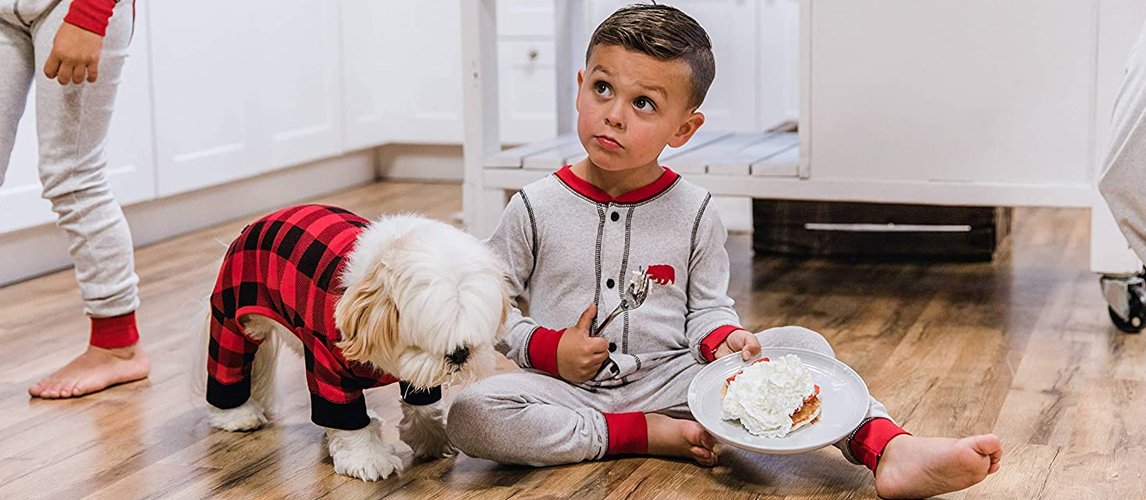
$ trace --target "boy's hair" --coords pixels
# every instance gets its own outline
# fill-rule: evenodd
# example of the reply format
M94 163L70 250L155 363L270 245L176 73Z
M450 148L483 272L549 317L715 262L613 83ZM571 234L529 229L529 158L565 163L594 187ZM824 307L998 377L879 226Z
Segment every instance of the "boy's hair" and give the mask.
M674 7L654 4L634 4L617 10L598 26L591 37L586 54L586 63L597 45L615 45L665 61L683 60L690 70L691 82L690 106L695 108L701 105L715 75L715 64L708 35L696 20Z

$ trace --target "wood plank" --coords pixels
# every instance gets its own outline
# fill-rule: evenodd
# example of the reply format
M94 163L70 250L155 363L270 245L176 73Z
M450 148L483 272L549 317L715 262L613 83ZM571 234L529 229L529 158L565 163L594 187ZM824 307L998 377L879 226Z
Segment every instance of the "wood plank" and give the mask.
M794 145L777 152L771 156L758 160L754 161L750 166L751 175L759 177L797 177L800 163L799 150L798 145Z
M554 149L567 143L570 141L570 135L564 135L541 141L534 142L505 150L495 154L487 156L484 162L484 168L522 168L524 158Z
M720 175L734 175L742 173L746 177L749 173L749 160L737 155L738 152L769 139L767 134L732 134L698 148L674 158L674 163L682 172L695 173L706 173Z
M564 141L559 146L527 156L523 160L522 169L555 171L567 164L578 161L585 156L584 148L575 134L563 137Z

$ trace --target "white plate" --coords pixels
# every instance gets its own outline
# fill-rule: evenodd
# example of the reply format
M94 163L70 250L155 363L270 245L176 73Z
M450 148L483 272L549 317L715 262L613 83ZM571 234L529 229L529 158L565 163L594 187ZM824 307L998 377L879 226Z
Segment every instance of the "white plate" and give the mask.
M850 434L865 418L869 404L869 394L866 385L856 372L838 360L812 351L792 348L763 348L759 357L776 359L788 354L796 354L811 374L815 384L820 386L821 413L819 421L792 432L782 438L766 438L752 435L736 420L723 420L721 389L726 380L750 363L742 360L738 354L726 356L708 365L700 371L691 383L688 394L688 404L695 419L718 439L736 447L752 451L771 454L792 454L808 452L834 443Z

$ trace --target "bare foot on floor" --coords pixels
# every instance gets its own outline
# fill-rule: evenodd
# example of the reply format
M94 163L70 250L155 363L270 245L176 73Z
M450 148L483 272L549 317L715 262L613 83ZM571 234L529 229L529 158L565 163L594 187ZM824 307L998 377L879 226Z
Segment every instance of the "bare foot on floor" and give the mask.
M688 458L692 459L704 466L713 466L716 461L716 456L713 450L714 444L714 438L697 422L689 420L675 419L662 414L648 413L646 415L648 453L652 455Z
M33 385L27 390L31 396L47 399L67 398L78 397L105 389L110 386L146 378L150 370L150 362L145 352L137 345L114 349L106 349L89 346L87 350L64 367Z
M903 435L895 437L887 444L876 468L875 483L877 493L884 498L924 498L965 489L982 481L988 475L998 471L1002 452L1001 444L997 436L990 434L957 439L945 438L925 438Z

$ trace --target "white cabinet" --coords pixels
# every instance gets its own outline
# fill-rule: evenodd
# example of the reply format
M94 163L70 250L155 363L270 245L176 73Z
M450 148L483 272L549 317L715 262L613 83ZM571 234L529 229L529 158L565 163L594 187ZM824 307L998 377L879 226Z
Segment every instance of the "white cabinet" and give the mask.
M338 5L331 2L305 2L301 0L253 0L228 4L226 16L193 2L155 2L151 6L153 78L157 144L159 195L168 195L251 176L269 170L335 154L341 151L341 107L338 52Z
M1096 2L1072 0L1013 0L1002 2L975 2L972 9L963 1L921 2L914 0L820 0L807 2L810 14L810 109L807 127L800 130L811 143L810 174L813 179L865 179L900 182L973 183L981 185L1091 187L1093 105L1095 100ZM1096 119L1109 121L1109 114Z
M149 199L155 196L149 78L150 71L147 53L150 34L146 23L138 21L116 99L116 109L109 132L107 151L108 161L106 172L114 195L121 205ZM38 174L38 147L36 141L35 96L36 90L34 84L18 128L17 140L9 165L5 182L0 189L0 234L55 221L56 217L49 202L41 198L42 189ZM144 16L152 4L146 3L137 6L139 16Z
M556 132L556 115L555 111L556 87L555 47L553 40L537 39L502 39L498 41L499 91L499 115L501 123L501 142L507 144L518 144L551 138Z
M305 0L263 0L258 14L256 27L249 20L245 23L256 35L253 53L259 55L251 62L257 72L250 97L257 105L259 146L266 149L265 169L270 170L337 155L343 151L342 136L342 99L339 20L339 6L337 2Z
M250 176L260 171L256 124L258 117L249 100L251 85L257 81L269 86L278 83L273 75L259 75L255 68L262 55L250 50L257 35L252 29L252 21L262 16L256 1L229 2L225 16L196 2L151 2L152 52L158 186L159 195L167 195Z
M758 4L757 62L756 93L758 101L757 114L758 126L766 130L785 122L798 120L799 116L799 47L800 5L799 0L760 0ZM718 67L718 76L723 68Z
M460 4L458 0L425 0L414 2L363 0L348 0L341 3L343 24L342 33L347 116L346 121L348 145L356 147L392 142L439 144L456 144L461 142L461 87Z
M498 41L498 80L501 141L505 144L519 144L551 138L556 132L556 83L555 0L497 0Z

